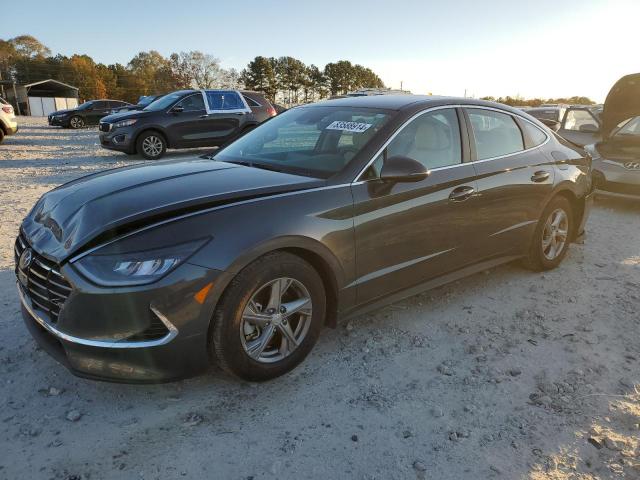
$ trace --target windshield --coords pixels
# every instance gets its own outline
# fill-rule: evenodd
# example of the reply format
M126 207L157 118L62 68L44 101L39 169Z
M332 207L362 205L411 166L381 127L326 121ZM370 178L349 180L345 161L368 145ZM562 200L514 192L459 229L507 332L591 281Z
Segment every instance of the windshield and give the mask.
M144 96L139 99L138 104L139 105L143 106L147 106L151 104L154 101L162 97L148 96Z
M159 98L152 102L143 109L145 110L156 111L163 110L168 108L181 98L185 96L185 92L175 92Z
M255 130L236 141L214 156L215 160L238 163L319 178L327 178L342 170L388 120L391 115L386 111L365 108L312 106L292 109L270 120Z
M89 101L84 103L78 107L79 110L83 110L88 108L92 106L94 103L93 101Z

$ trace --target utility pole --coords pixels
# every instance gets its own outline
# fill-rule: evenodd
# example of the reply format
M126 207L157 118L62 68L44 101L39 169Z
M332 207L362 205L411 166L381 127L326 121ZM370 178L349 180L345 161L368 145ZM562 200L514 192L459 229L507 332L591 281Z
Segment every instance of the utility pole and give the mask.
M402 93L403 89L403 82L401 79L400 86L400 90Z
M2 96L2 98L5 98L4 85L2 83L2 73L0 69L0 96Z

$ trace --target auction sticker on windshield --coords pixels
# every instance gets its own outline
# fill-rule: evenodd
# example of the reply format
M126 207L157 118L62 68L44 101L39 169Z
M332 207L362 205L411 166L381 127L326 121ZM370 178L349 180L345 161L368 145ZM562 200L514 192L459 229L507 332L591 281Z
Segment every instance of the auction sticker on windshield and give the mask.
M361 133L365 131L373 125L371 124L355 122L339 121L335 121L326 127L327 130L336 130L352 132L357 133Z

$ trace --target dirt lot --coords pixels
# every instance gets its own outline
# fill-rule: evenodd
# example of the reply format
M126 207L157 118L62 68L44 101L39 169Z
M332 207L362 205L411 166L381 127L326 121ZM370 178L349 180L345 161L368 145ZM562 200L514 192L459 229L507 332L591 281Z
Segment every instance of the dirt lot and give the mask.
M538 275L509 264L358 318L325 333L307 361L291 374L266 384L242 383L213 369L209 375L171 384L138 387L77 379L36 346L22 323L14 281L12 247L19 224L39 195L58 184L93 171L141 161L135 157L104 151L97 144L97 130L74 131L49 129L42 120L22 119L20 133L0 145L0 382L0 479L152 479L189 478L260 479L264 478L447 479L551 479L640 478L640 203L599 199L589 222L587 244L573 246L564 264L554 271Z

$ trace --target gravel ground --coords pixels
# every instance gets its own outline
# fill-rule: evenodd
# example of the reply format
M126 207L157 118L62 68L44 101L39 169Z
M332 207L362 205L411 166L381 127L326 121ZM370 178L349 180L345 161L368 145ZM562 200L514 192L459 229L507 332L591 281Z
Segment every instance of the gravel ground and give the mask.
M142 386L102 383L75 378L35 345L22 323L14 281L12 249L19 223L40 195L58 184L93 171L139 162L138 158L101 150L95 130L74 131L49 129L42 119L20 118L21 132L0 146L0 293L0 478L56 479L287 478L424 479L640 479L640 202L599 199L589 221L586 245L573 245L565 263L555 271L537 274L509 264L393 305L325 331L314 351L302 366L283 378L262 385L241 382L213 369L209 375L170 384ZM194 151L170 154L178 158Z

